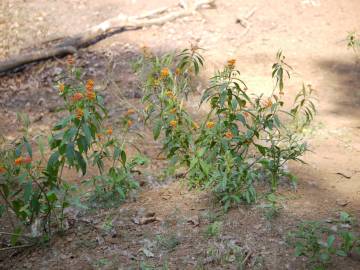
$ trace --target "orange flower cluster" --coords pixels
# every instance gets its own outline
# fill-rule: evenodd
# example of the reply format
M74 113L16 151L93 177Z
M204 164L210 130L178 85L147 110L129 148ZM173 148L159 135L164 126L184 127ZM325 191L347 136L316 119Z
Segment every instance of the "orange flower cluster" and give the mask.
M165 78L169 76L169 69L167 68L162 68L161 73L161 78Z
M75 93L72 97L72 101L74 102L79 101L82 99L83 99L83 94L79 92Z
M87 92L87 98L90 100L95 100L96 96L95 92Z
M112 135L113 133L113 132L112 128L110 128L106 130L106 132L108 135Z
M32 160L30 157L19 157L15 159L15 163L16 165L29 164L33 161Z
M88 81L87 79L86 86L86 90L89 91L93 91L94 85L94 81L90 79Z
M169 124L170 124L170 127L171 125L174 129L177 125L177 121L175 120L171 120Z
M131 127L133 125L133 121L129 119L127 122L128 127Z
M174 98L175 97L174 93L170 90L167 90L165 93L166 96L170 98Z
M229 69L234 69L235 68L236 60L235 59L231 59L227 61L227 65Z
M2 174L6 172L6 169L5 168L0 166L0 174Z
M206 123L206 127L210 129L214 127L215 125L216 124L212 121L210 121Z
M78 120L81 120L82 116L83 118L84 113L82 109L81 108L77 108L76 111L75 115Z
M89 100L95 100L96 96L96 95L94 91L94 81L90 79L89 79L86 84L86 89L87 93L86 95Z
M233 135L231 131L227 131L225 134L225 137L228 139L232 139L233 137Z
M65 89L65 84L64 83L60 83L59 85L59 89L60 93L63 93Z

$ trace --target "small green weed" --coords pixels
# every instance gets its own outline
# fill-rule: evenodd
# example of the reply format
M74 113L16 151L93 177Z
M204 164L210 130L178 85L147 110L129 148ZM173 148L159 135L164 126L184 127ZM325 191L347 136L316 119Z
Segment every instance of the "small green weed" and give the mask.
M327 223L318 221L304 222L299 225L296 231L289 233L289 242L295 249L295 256L304 256L310 259L313 269L325 269L331 262L332 257L337 256L345 257L349 256L352 251L360 254L360 240L359 235L350 229L349 223L353 221L349 214L342 212L340 214L340 218L331 223L332 227Z
M172 251L181 243L180 238L173 234L168 234L170 235L158 235L156 236L156 240L158 244L160 247L169 251Z
M216 221L213 223L208 225L205 230L204 233L207 237L218 237L220 235L222 228L222 222L218 221Z

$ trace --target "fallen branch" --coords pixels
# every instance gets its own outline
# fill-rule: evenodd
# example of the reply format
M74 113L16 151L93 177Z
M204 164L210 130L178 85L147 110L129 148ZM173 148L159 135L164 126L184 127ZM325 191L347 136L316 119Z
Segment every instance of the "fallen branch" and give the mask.
M29 244L25 245L13 246L4 248L0 248L0 252L8 250L23 248L31 247L35 245L36 244Z
M26 54L15 56L0 63L0 74L6 72L10 71L26 64L58 56L62 56L75 53L78 49L87 47L94 44L99 41L115 34L125 31L138 29L154 25L160 25L174 20L178 18L188 16L194 14L197 10L206 6L214 6L215 0L198 0L190 5L179 5L173 8L163 8L148 12L138 16L127 16L123 14L120 14L116 17L105 21L80 34L66 38L58 38L55 40L44 42L47 44L52 44L52 46L34 51Z

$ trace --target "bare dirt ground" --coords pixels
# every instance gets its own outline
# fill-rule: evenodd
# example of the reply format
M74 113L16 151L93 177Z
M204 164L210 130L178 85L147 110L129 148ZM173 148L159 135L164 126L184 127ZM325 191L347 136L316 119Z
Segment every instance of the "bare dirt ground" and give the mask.
M224 214L207 193L188 191L184 183L174 182L156 187L149 184L134 198L117 209L99 211L86 216L62 236L52 239L50 246L12 252L0 257L0 269L139 269L142 263L160 268L167 264L170 269L207 269L237 269L233 259L221 260L214 257L210 251L215 250L220 255L232 245L244 250L248 269L307 269L306 261L293 256L294 251L285 244L286 231L293 230L300 221L335 217L341 211L346 211L360 219L360 67L351 51L347 50L345 38L348 31L359 30L360 1L350 0L293 0L289 1L249 0L218 0L216 9L205 10L193 16L179 19L161 26L118 34L78 53L77 60L88 74L101 80L110 75L115 84L103 91L113 120L127 109L116 101L120 93L136 106L140 96L130 63L139 53L139 46L146 45L158 53L188 47L191 42L203 47L208 66L202 76L206 78L230 58L235 58L249 88L263 93L272 88L271 67L277 50L282 49L289 63L296 72L286 84L286 99L290 102L304 80L317 90L319 112L310 133L309 140L311 151L304 158L308 165L290 164L290 168L299 179L297 193L285 186L280 189L283 207L280 216L270 222L265 219L261 206L240 206ZM2 42L0 57L14 54L43 40L74 34L120 13L133 14L173 4L176 1L114 0L68 0L62 1L30 0L26 1L14 0L0 4L3 9L0 25ZM61 103L52 84L53 77L65 68L64 59L57 59L30 66L21 72L0 78L0 132L11 139L16 135L15 117L17 111L28 113L33 123L33 132L47 132L56 117L54 111ZM219 238L209 238L204 235L204 230L214 216L222 223L222 232ZM131 219L140 212L155 212L158 221L144 225L135 225ZM349 258L336 260L330 269L360 269L360 262ZM253 9L255 13L250 17L248 31L235 20ZM142 148L150 155L159 149L160 145L144 143ZM103 229L108 220L113 220L112 234ZM145 180L152 183L158 174L148 174ZM157 171L158 164L151 164L147 171ZM112 58L116 65L108 65Z

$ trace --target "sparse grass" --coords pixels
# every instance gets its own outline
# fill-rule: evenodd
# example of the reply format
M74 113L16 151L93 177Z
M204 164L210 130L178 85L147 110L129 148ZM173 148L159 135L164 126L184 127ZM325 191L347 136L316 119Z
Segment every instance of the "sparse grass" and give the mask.
M206 220L210 223L213 223L218 220L221 215L222 214L209 210L205 212L202 216L202 218Z
M218 237L220 235L222 228L222 222L216 221L213 223L209 224L206 228L204 232L205 236L210 238L211 237Z
M181 242L179 237L174 234L165 234L163 235L157 235L156 238L157 243L159 247L168 251L171 251L175 249Z

